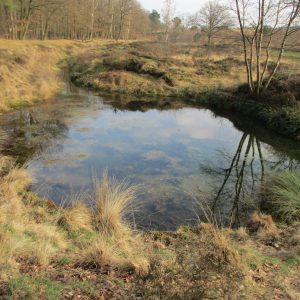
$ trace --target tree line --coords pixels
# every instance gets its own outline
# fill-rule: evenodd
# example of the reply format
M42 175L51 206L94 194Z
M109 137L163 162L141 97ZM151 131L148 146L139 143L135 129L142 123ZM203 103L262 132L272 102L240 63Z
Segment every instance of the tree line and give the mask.
M202 32L208 36L208 44L210 45L214 36L220 28L232 25L231 19L225 6L212 1L207 3L197 12L188 16L176 16L175 0L165 0L161 14L155 10L151 12L146 11L137 0L0 0L0 37L11 39L39 39L43 40L48 39L79 39L84 40L97 38L122 39L133 39L154 34L161 40L166 41L176 41L178 36L182 35L192 28L201 29Z
M0 36L5 38L14 39L80 39L84 40L88 39L99 38L124 39L135 38L145 34L150 29L150 22L148 14L136 0L0 0Z

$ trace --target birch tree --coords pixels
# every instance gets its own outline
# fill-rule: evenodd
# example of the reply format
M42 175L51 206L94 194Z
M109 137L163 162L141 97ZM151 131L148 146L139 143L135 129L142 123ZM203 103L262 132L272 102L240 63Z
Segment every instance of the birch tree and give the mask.
M297 18L299 18L300 8L300 0L235 0L235 11L239 26L243 44L244 60L247 73L247 79L250 92L258 97L268 89L277 72L285 50L287 39L300 29L296 24ZM275 43L279 44L278 51L272 51L275 47ZM267 25L269 29L267 33L265 30Z
M164 2L164 6L162 10L162 15L164 26L164 35L165 41L168 41L169 39L170 32L175 14L176 9L174 0L165 0Z
M96 12L100 4L100 0L90 0L91 6L91 22L90 35L90 39L93 40L94 36L95 17Z

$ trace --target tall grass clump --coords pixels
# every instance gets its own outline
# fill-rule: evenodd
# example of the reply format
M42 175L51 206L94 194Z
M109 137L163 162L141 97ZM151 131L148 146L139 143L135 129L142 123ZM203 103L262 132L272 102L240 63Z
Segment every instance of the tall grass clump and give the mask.
M291 223L300 220L300 173L296 171L287 171L289 172L284 172L279 175L273 177L265 186L263 192L263 197L262 208L271 214L277 219L283 222L287 223Z
M136 187L129 186L126 181L119 181L115 178L109 178L107 172L104 172L102 177L100 181L95 181L95 215L96 225L99 230L104 233L123 233L128 230L128 225L125 220L125 216L127 215L130 210L131 205L135 199L136 191Z
M148 272L149 264L147 256L147 250L142 237L131 229L128 222L126 221L126 217L132 210L132 204L135 199L137 188L129 185L126 181L120 181L113 177L109 177L106 170L101 179L94 180L94 187L95 193L93 199L93 206L92 217L93 227L96 229L97 235L82 252L78 262L85 267L92 266L110 265L135 272L144 274ZM79 210L78 214L82 214Z

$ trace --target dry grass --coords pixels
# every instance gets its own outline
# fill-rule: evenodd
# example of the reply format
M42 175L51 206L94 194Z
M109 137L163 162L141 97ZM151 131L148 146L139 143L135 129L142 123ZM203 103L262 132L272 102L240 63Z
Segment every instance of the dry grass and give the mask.
M256 234L260 239L264 240L275 239L278 237L279 233L278 227L277 227L272 218L272 216L263 214L262 213L254 212L251 217L247 227L251 234Z
M73 204L71 208L62 210L62 215L59 221L62 225L66 226L69 230L73 231L77 231L81 229L84 229L89 231L93 230L93 222L92 217L91 210L86 207L83 203L78 202L74 204Z
M235 55L233 60L230 51L213 51L208 54L199 52L199 47L192 44L179 44L173 47L164 48L160 43L148 42L141 42L127 43L121 47L115 46L88 49L70 60L71 77L75 84L85 87L107 92L117 92L139 96L150 95L148 96L163 95L177 95L187 88L201 91L209 89L224 87L233 87L245 82L245 73L241 55ZM214 66L214 70L206 63L208 60ZM221 67L227 62L226 69Z
M241 268L238 254L233 248L229 239L219 231L211 225L199 227L196 231L182 229L175 233L170 233L168 237L164 237L165 233L157 233L154 237L155 241L159 240L164 244L161 248L157 250L156 260L152 263L151 268L150 275L146 276L141 276L137 282L137 289L141 294L144 299L221 299L226 298L230 294L233 299L238 295L240 287L243 281L243 274Z
M95 213L94 211L97 228L102 232L107 233L122 234L128 230L128 226L125 221L125 217L131 207L133 201L134 201L136 192L136 188L128 185L125 181L119 181L114 178L109 179L107 172L104 172L101 181L95 181Z
M0 235L1 245L0 278L7 278L18 271L19 261L25 261L29 264L47 265L55 253L59 250L65 249L67 245L64 235L56 225L46 222L39 224L32 214L32 209L25 204L22 194L31 181L31 177L25 169L14 167L7 159L1 158L1 169L6 169L6 174L0 177Z
M64 81L62 77L62 71L57 64L68 55L79 53L87 47L99 46L111 43L111 41L100 41L90 44L64 40L50 41L22 41L0 40L0 113L22 105L32 104L36 101L46 100L53 97L64 88Z
M236 33L226 31L226 38L221 36L216 39L216 47L208 51L206 47L192 43L182 43L166 46L162 44L148 41L130 42L115 42L107 40L101 40L87 43L61 40L55 41L16 41L0 40L0 111L4 111L40 100L52 98L64 88L61 69L57 63L63 59L68 58L77 64L70 64L74 82L81 86L100 90L106 92L115 92L141 96L147 95L151 96L162 95L181 95L187 89L198 91L205 91L209 89L236 87L247 81L243 61L242 52L238 45L239 37ZM115 69L108 68L103 61L111 58L114 64L118 59L122 63L128 58L143 62L142 72L119 68ZM297 72L300 64L297 60L287 59L283 61L288 65L289 74ZM228 64L227 69L222 71L222 63L233 59L240 63ZM156 71L163 72L165 76L158 76ZM231 47L233 40L235 46ZM206 62L210 61L210 67Z
M121 237L108 236L100 234L87 249L84 250L79 258L80 264L85 267L100 267L105 265L109 265L117 268L121 270L129 271L133 273L142 274L147 274L149 270L149 261L147 257L145 245L139 235L128 235Z
M114 243L110 244L107 242L107 238L100 236L89 248L85 250L83 254L80 258L81 260L81 264L82 264L86 266L92 266L94 265L98 267L100 266L107 265L112 265L114 266L122 264L122 260L119 256L119 247L117 247Z
M244 241L242 240L247 240L249 237L249 235L246 228L242 227L238 228L235 232L235 238L237 238L239 240Z
M0 173L0 215L0 280L4 280L18 273L19 267L34 265L46 267L55 259L59 253L72 249L76 254L73 259L83 264L106 265L113 265L122 269L129 269L134 272L143 273L147 272L149 264L145 254L145 248L140 236L133 233L125 221L125 216L131 202L134 198L135 189L130 187L124 182L119 182L114 179L109 179L107 173L103 175L102 180L96 184L95 210L91 210L81 203L76 203L67 209L59 208L49 202L40 199L25 190L32 179L26 170L14 166L12 162L5 158L1 158Z
M25 103L31 104L36 100L43 100L51 98L63 88L60 71L57 65L58 61L64 57L64 53L58 49L50 47L38 45L26 46L22 44L20 47L10 48L10 42L5 49L2 45L0 52L0 110L4 111Z
M296 288L299 281L297 270L300 259L300 227L297 223L279 230L270 216L257 213L253 215L247 229L243 228L236 230L220 229L210 223L201 223L196 228L182 227L176 232L166 232L148 233L142 236L131 230L125 218L137 189L129 187L126 183L111 179L104 173L101 180L96 182L96 209L91 211L81 203L76 203L68 209L62 209L25 191L31 179L25 170L15 167L11 161L0 157L0 287L3 282L8 283L12 279L17 283L19 278L25 275L27 285L34 284L33 279L47 273L51 279L47 284L54 286L62 277L66 281L70 280L77 292L82 288L74 278L85 276L86 283L92 278L99 278L95 274L101 273L101 278L112 282L114 274L104 275L105 268L121 275L117 284L119 289L123 289L144 299L197 299L201 298L220 299L228 298L238 299L242 297L246 299L269 299L276 285L276 295L284 299L297 299L299 293ZM279 251L266 242L275 238L282 249ZM59 261L63 254L69 262L65 269ZM18 289L22 290L28 288L21 279ZM43 280L40 289L48 289Z

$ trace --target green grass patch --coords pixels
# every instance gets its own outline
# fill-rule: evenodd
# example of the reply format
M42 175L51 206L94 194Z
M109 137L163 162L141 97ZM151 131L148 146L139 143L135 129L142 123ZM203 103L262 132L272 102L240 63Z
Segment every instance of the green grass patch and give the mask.
M283 53L283 57L285 58L292 59L296 59L296 60L300 59L300 52L298 51L284 51ZM271 55L278 56L279 52L278 50L272 50L271 53Z
M20 275L19 277L12 279L9 283L9 299L22 299L27 300L36 299L40 297L43 297L48 300L55 300L59 298L64 287L61 283L56 282L46 277L38 277L34 278L27 275Z
M57 259L57 263L59 266L63 266L68 265L71 261L69 257L65 255L62 256L61 256Z

